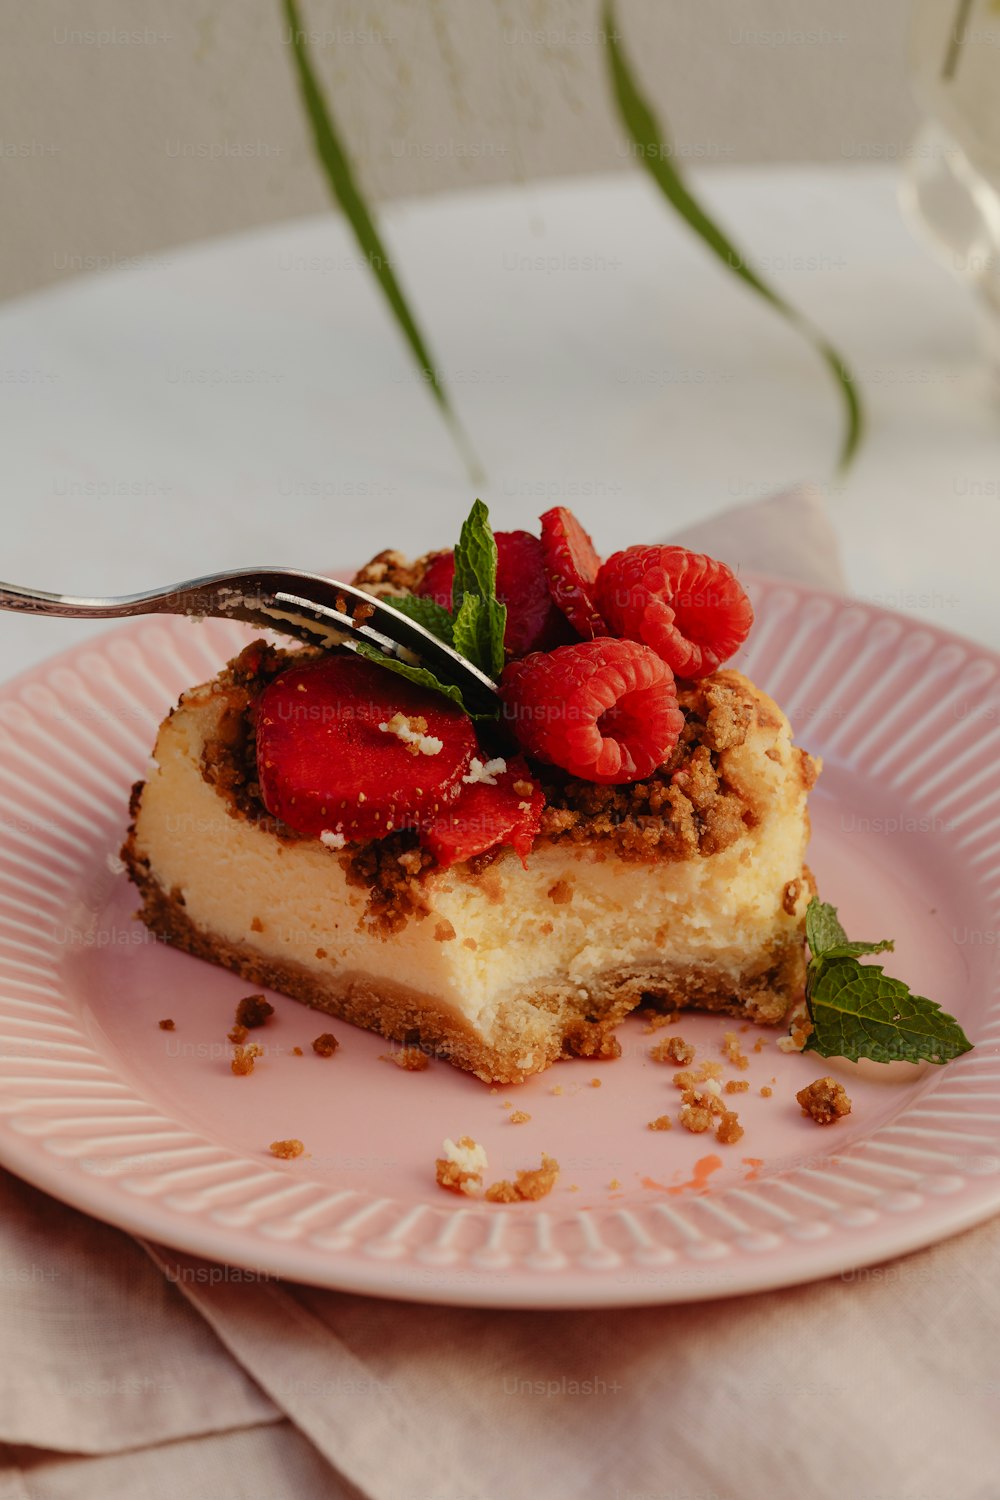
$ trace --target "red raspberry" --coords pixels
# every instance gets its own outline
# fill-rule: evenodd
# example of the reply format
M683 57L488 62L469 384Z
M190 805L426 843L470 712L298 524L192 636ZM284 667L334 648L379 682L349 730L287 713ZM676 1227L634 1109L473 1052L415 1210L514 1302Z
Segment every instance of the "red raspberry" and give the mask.
M352 841L378 838L433 817L458 794L478 741L466 714L439 695L422 689L376 664L344 650L284 671L263 691L257 705L257 765L263 801L269 812L298 832L318 838L323 832Z
M512 846L524 864L538 834L545 797L521 756L507 757L503 772L493 760L473 762L473 772L480 766L479 777L486 771L490 780L466 780L456 800L426 827L420 837L443 867L466 860L500 845Z
M521 656L535 650L548 650L571 639L571 633L563 616L553 601L548 589L541 543L527 531L495 532L498 551L497 596L508 608L504 647L511 656ZM452 593L455 570L454 553L448 550L432 558L416 590L419 595L430 598L450 611L453 603Z
M650 775L667 758L678 739L685 719L678 707L672 673L656 653L640 643L604 638L561 647L548 654L536 653L506 667L501 686L507 718L521 744L530 753L587 780L608 784L630 783Z
M748 597L731 570L719 561L676 546L635 546L614 554L602 565L597 582L597 602L614 633L645 643L658 653L677 675L691 680L711 674L743 644L753 623L753 611Z
M590 537L570 510L564 507L555 507L541 516L542 540L548 584L553 598L578 635L585 639L608 635L607 626L595 602L594 585L601 564Z

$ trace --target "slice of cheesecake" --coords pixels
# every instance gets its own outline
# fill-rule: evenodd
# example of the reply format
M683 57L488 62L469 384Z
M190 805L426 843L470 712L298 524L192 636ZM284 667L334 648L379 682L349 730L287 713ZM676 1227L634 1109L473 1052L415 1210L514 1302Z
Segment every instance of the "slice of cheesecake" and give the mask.
M515 1082L567 1055L614 1056L613 1027L642 1000L715 1010L763 1022L778 1022L803 987L803 917L813 885L803 862L808 833L807 798L816 764L792 744L788 722L774 703L742 675L726 670L680 690L684 727L667 766L641 783L600 785L547 769L539 775L547 802L526 863L509 847L440 867L410 828L368 841L302 836L269 814L261 799L255 756L254 707L269 681L311 652L289 654L257 644L212 681L187 693L159 729L151 776L133 792L133 822L123 852L148 927L176 946L388 1038L432 1049L488 1081Z

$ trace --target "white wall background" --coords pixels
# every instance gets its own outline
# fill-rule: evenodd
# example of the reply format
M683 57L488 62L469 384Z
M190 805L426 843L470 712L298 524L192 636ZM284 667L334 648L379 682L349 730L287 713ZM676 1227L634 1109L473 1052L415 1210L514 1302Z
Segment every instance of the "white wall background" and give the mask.
M235 229L324 209L329 203L311 153L295 85L280 0L9 0L0 10L0 296L8 296L85 271ZM630 166L628 151L610 110L597 0L300 0L316 61L364 186L378 199L488 183ZM916 119L904 76L908 0L618 0L622 38L669 126L680 158L699 163L814 160L862 162L896 157L904 149Z

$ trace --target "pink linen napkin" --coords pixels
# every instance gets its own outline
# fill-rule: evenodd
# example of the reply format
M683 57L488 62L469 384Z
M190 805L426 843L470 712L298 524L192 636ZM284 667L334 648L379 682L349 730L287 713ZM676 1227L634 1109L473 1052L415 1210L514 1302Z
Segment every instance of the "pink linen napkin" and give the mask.
M59 1500L68 1495L174 1500L179 1495L225 1500L366 1495L372 1500L579 1500L775 1500L799 1494L853 1500L996 1500L998 1358L1000 1218L905 1260L801 1288L705 1304L596 1312L502 1312L404 1305L252 1277L128 1238L0 1173L0 1444L0 1500ZM838 589L843 583L836 543L818 492L804 487L716 518L677 539L751 569Z

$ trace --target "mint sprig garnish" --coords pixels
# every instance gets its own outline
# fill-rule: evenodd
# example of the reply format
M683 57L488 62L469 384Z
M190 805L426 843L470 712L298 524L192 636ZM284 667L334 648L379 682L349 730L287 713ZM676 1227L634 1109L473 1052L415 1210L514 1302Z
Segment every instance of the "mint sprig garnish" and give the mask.
M833 906L813 898L806 913L806 933L811 955L807 969L806 1004L813 1029L802 1050L856 1061L864 1057L882 1063L896 1061L946 1063L973 1047L957 1021L932 1000L913 994L903 981L886 975L880 965L861 963L859 957L894 949L892 940L873 942L849 940Z
M484 672L497 679L500 675L504 664L504 639L507 611L496 595L498 552L486 505L477 498L463 526L454 553L453 612L456 648Z
M494 679L499 678L504 666L504 640L507 610L496 596L498 553L486 506L477 498L463 527L454 552L455 573L451 611L431 599L416 595L385 595L382 601L418 623ZM355 648L360 654L424 688L443 694L474 718L496 717L496 713L476 714L469 709L458 686L441 681L429 667L410 664L388 655L369 643L356 640Z
M431 599L416 595L409 594L396 596L390 595L384 596L382 601L422 626L448 645L453 643L453 624L450 612Z

